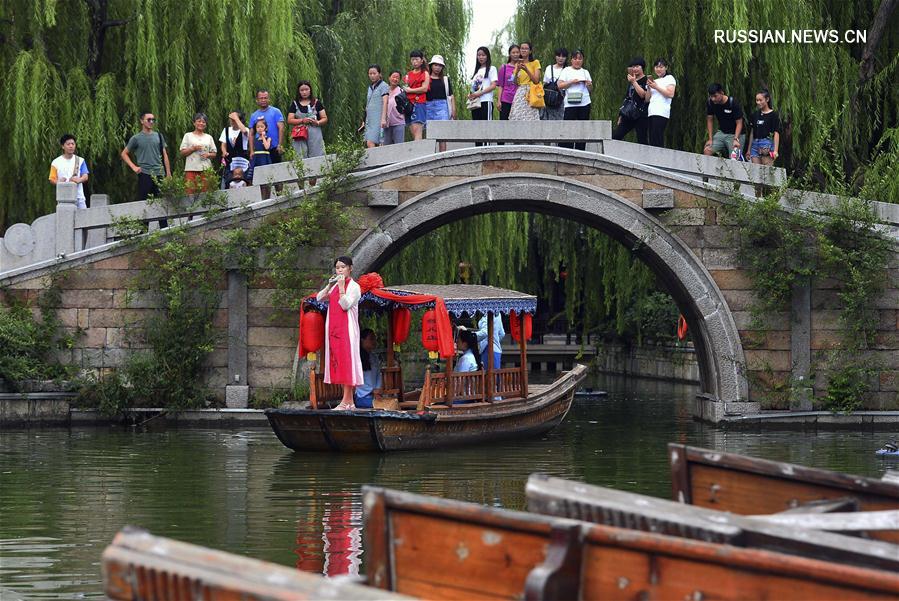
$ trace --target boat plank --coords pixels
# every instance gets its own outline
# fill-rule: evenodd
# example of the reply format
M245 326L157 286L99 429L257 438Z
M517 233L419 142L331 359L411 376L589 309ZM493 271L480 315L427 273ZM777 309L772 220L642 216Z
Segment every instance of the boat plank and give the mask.
M489 526L402 512L392 512L390 524L392 556L395 566L397 592L412 594L405 584L406 578L416 581L430 581L434 586L478 592L492 596L508 598L521 595L527 574L545 559L544 537L526 533L503 531Z

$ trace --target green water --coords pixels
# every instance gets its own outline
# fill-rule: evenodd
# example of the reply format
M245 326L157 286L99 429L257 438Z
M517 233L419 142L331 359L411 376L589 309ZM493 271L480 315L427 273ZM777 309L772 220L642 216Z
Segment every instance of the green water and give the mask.
M105 428L0 432L0 598L101 598L100 555L117 530L126 524L141 526L153 533L316 572L333 574L358 571L362 559L360 484L371 483L414 492L518 509L524 506L523 483L535 471L662 497L670 495L670 480L665 445L672 441L878 477L899 462L887 463L872 454L890 434L866 432L724 431L692 421L689 407L695 388L677 384L601 378L587 385L611 391L607 398L578 398L563 425L539 440L462 449L375 455L296 454L283 447L268 428L234 431L172 429L148 432Z

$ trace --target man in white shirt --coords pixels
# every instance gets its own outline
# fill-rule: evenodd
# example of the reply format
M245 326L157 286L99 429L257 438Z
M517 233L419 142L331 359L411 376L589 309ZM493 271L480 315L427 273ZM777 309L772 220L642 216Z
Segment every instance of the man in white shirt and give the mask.
M51 162L48 180L54 185L61 183L77 183L76 204L77 208L86 209L86 199L82 183L88 181L89 173L85 160L75 154L76 146L76 137L71 134L64 134L60 139L60 144L62 148L62 154Z

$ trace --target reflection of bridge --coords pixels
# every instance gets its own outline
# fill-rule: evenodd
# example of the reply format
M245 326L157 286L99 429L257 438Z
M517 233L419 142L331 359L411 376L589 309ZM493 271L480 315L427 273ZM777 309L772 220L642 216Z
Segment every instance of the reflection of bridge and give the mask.
M783 170L609 140L609 122L536 123L522 129L513 123L446 122L433 125L430 140L371 150L344 202L358 207L350 248L360 272L377 268L405 245L444 224L479 213L508 210L535 211L578 220L622 241L650 266L686 316L696 349L702 390L707 400L699 404L705 417L716 419L725 413L757 410L755 382L767 378L804 382L811 372L812 352L831 348L837 339L839 298L828 281L795 290L792 321L788 312L772 315L746 345L752 291L729 238L734 228L718 211L733 202L734 187L744 194L785 181ZM69 327L83 327L87 334L65 359L92 368L118 365L125 353L123 334L126 323L153 309L155 300L146 296L126 297L127 280L141 265L132 259L132 243L105 244L114 215L131 215L152 224L161 219L189 219L197 232L232 227L235 221L247 226L294 204L302 194L290 164L258 169L256 183L281 184L289 195L262 199L263 188L256 186L228 196L233 211L204 220L201 209L174 202L171 207L133 203L75 211L62 185L58 211L31 224L11 227L3 244L0 284L23 290L41 288L41 278L54 268L73 271L64 284L62 318ZM210 386L228 389L235 400L249 391L286 382L295 343L294 318L278 315L265 281L248 283L237 271L231 273L216 324L228 331L228 346L212 353ZM896 324L899 293L895 280L879 304L882 345L873 353L884 367L872 402L894 403L899 379L899 343ZM437 154L438 140L467 144L480 139L544 143L456 149ZM299 259L302 268L325 271L335 248L314 251ZM890 232L895 238L899 206L877 204L878 212L893 225ZM586 153L546 145L546 141L588 140ZM804 201L809 208L835 199L809 194ZM320 161L307 161L307 178L320 168ZM796 407L810 407L806 397Z

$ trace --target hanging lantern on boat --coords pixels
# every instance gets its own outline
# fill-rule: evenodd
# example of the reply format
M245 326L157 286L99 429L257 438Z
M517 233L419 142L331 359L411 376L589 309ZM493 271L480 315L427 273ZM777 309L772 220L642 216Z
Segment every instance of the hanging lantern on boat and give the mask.
M310 361L315 361L317 352L324 346L325 336L325 322L323 314L317 311L309 310L302 314L300 322L300 341L301 353L306 355L306 358Z
M397 307L391 313L390 324L394 351L399 351L402 344L406 342L410 334L411 316L411 310L405 307Z
M520 341L521 333L521 320L523 317L524 323L524 340L530 340L532 336L532 314L527 313L520 315L515 311L510 311L510 330L513 341L517 343Z
M678 316L677 329L677 336L679 341L684 341L686 338L688 330L688 325L685 318L682 314Z
M425 312L422 319L422 345L428 352L429 359L434 360L438 358L438 350L439 346L438 337L438 331L436 314L435 310L432 309Z

